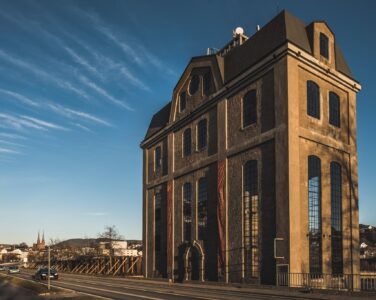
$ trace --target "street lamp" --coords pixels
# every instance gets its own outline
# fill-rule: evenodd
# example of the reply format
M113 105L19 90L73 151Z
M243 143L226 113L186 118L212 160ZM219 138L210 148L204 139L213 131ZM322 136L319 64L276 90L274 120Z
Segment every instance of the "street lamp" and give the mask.
M47 273L48 279L48 291L50 291L50 266L51 268L50 259L50 246L46 246L48 247L48 275Z

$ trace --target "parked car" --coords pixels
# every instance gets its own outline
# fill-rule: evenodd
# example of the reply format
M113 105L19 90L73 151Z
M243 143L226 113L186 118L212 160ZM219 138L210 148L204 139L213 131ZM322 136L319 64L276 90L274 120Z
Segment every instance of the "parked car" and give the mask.
M34 275L34 279L39 280L44 280L48 279L48 268L39 268ZM57 280L58 278L58 272L56 270L52 269L50 269L50 279L54 279Z
M6 271L6 267L4 266L0 266L0 271Z
M8 274L11 274L20 273L20 270L18 266L10 266L8 269Z

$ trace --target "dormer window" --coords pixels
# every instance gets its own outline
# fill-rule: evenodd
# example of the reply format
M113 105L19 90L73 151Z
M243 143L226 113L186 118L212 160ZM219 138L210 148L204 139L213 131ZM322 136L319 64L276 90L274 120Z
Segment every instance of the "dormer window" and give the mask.
M181 112L185 110L186 108L186 92L184 91L185 92L181 92L179 98L179 111Z
M325 58L328 59L329 59L329 40L327 36L325 34L321 33L320 34L320 55Z
M208 95L211 89L211 74L212 73L208 72L204 74L203 79L203 89L205 94Z
M193 75L189 84L189 94L192 95L196 93L198 91L200 78L199 77L198 75Z

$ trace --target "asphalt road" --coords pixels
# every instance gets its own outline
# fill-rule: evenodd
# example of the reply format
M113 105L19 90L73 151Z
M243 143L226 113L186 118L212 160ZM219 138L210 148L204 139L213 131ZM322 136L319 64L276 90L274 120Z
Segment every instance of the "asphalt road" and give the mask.
M312 299L314 298L303 294L286 295L286 293L279 293L275 291L268 293L268 290L263 290L252 292L239 289L222 289L217 286L208 286L196 285L198 286L183 284L170 284L166 282L159 282L143 280L137 280L115 277L102 277L72 274L64 273L60 273L60 279L51 281L51 285L84 293L104 299L127 299L131 300L135 299L162 300L167 299L171 300L192 299L212 300L229 299L233 300L244 299L264 300L281 299ZM32 280L31 276L34 272L31 270L22 270L20 274L13 275L25 279ZM321 299L331 299L328 297L318 298Z

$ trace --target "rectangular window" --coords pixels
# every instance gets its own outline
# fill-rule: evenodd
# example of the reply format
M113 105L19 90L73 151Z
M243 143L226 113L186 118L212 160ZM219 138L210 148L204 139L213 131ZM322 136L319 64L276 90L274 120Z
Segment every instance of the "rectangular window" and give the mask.
M256 90L250 90L243 98L243 128L257 122L257 103Z
M186 92L181 92L180 96L179 97L179 111L181 112L185 110L186 106Z
M331 178L331 238L332 248L331 246L332 254L332 274L338 275L343 274L343 258L342 235L342 190L341 167L337 162L331 162L330 166Z
M190 155L191 153L191 146L192 142L191 135L191 129L189 128L185 130L183 134L183 156L185 157Z
M259 232L259 223L258 204L259 200L258 191L258 169L256 160L251 160L244 165L243 172L243 190L244 220L244 240L245 262L245 274L246 278L255 277L259 277L259 252L258 248Z
M308 82L307 80L307 114L315 118L320 119L320 89L318 85L314 82L309 80Z
M191 213L192 209L191 205L192 205L191 201L192 195L191 184L186 182L183 186L183 241L191 241L191 231L192 217Z
M325 58L328 59L329 59L329 40L327 36L325 34L321 33L320 34L320 55Z
M201 240L205 241L207 238L207 202L208 198L207 191L207 181L205 177L203 177L199 179L198 184L198 234L198 239Z
M197 150L202 150L206 147L207 143L207 121L205 118L198 123L197 130Z
M161 256L161 208L162 194L160 193L156 193L154 197L154 217L155 221L154 226L154 240L155 260L154 264L155 266L155 270L159 272L160 273L162 269L161 262L162 257Z
M308 156L308 206L309 210L308 214L309 220L309 252L310 274L322 274L322 234L321 211L321 162L319 158L315 156Z
M154 167L155 171L159 171L161 168L162 164L161 147L159 146L155 148L154 157L154 162L155 160Z
M333 92L330 92L329 95L329 123L337 127L340 127L340 100L338 95Z

